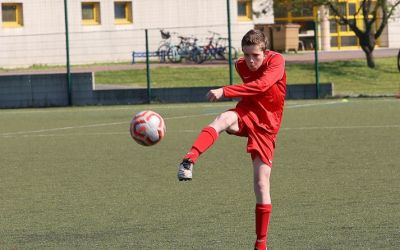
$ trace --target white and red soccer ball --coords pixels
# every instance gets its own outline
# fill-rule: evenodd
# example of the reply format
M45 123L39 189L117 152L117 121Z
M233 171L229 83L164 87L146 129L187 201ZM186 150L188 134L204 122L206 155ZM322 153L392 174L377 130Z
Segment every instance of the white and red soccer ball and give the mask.
M157 113L153 111L147 110L149 111L142 111L138 113L132 118L130 126L130 133L133 139L138 143L145 146L149 146L154 145L163 139L166 132L166 128L165 123L162 117Z

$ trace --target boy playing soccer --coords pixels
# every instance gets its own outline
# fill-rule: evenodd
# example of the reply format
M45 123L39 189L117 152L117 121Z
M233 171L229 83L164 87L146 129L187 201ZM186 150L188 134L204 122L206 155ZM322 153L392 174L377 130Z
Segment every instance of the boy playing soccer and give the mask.
M243 81L242 84L231 85L208 91L207 96L208 100L212 102L217 101L223 97L232 98L241 98L236 107L221 114L211 123L203 129L180 165L178 171L178 177L180 181L192 179L193 166L200 155L206 151L217 139L220 133L224 131L230 134L247 137L247 152L251 155L254 179L254 189L256 200L255 216L256 232L257 238L253 249L262 250L267 249L267 237L269 220L272 208L270 193L270 176L276 137L280 128L286 91L286 82L285 63L282 55L267 49L267 41L263 33L257 30L250 30L244 36L241 42L244 58L239 58L235 65L238 73Z

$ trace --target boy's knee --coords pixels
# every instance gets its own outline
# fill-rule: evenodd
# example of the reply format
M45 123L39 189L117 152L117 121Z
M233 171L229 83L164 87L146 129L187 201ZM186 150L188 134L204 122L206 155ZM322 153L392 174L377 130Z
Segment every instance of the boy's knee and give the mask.
M267 180L260 181L262 180L260 180L253 184L255 185L255 190L259 191L260 193L269 192L269 181Z
M221 131L225 130L235 123L235 118L237 118L233 115L229 113L232 113L228 111L219 115L210 125L211 126L215 128L217 130Z

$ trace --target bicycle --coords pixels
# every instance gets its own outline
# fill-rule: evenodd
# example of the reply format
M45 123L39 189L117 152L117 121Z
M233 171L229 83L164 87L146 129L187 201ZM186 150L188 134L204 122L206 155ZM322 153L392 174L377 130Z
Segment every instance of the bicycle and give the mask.
M222 55L221 58L223 60L228 60L229 58L229 51L228 38L225 38L219 37L217 40L216 46L219 50L219 54ZM232 59L237 59L238 55L236 48L232 47L231 46L231 51Z
M400 50L398 51L397 60L397 66L399 73L400 71ZM396 96L398 98L400 98L400 84L399 86L399 90Z
M170 49L170 48L174 46L172 42L172 35L177 36L178 34L174 32L168 32L162 29L160 31L162 40L160 42L157 50L157 54L161 63L166 62L166 58L168 58L168 53Z
M228 38L223 38L219 33L211 31L207 31L212 35L206 39L208 39L208 43L206 46L200 47L202 48L202 52L205 56L202 56L202 62L206 60L213 60L211 59L220 60L228 60L229 58L229 48L227 45ZM237 58L237 51L233 46L231 49L232 54L232 58L235 59Z
M201 51L200 47L197 44L198 39L196 37L192 36L190 37L178 36L179 40L180 38L180 43L176 45L170 47L167 53L168 58L171 62L176 63L181 62L184 58L188 60L191 60L197 63L201 63L202 60Z

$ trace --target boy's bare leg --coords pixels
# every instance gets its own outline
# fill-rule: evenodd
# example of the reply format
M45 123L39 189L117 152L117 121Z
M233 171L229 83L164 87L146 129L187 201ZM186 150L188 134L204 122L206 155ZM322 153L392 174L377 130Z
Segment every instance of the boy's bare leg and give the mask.
M271 213L272 209L270 191L270 180L271 168L266 164L257 156L253 161L254 190L256 198L256 205L255 214L256 231L257 239L255 243L255 249L260 250L265 250L267 247L267 243L268 227Z
M232 133L239 132L238 117L235 111L227 111L223 113L216 117L214 121L207 126L212 127L219 133L220 133L227 130L228 131Z
M182 181L191 180L192 178L193 165L195 164L199 156L207 150L217 139L220 133L226 130L230 132L238 132L239 128L238 123L238 117L236 113L232 111L227 111L217 116L215 120L202 130L197 138L193 144L190 151L186 154L178 169L178 180Z

